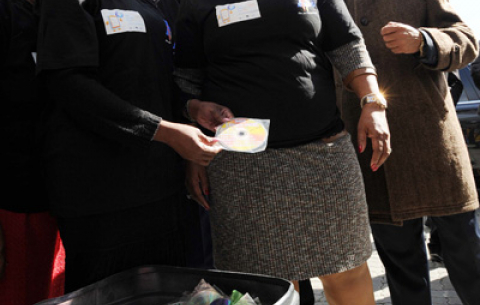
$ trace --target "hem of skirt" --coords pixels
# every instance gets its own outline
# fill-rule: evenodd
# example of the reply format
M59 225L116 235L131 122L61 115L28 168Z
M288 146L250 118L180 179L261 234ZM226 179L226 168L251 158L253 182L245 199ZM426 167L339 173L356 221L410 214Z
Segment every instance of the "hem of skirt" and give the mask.
M320 274L316 274L310 273L310 275L306 275L296 278L290 278L280 277L287 279L291 281L301 281L309 279L314 278L331 275L341 273L357 268L361 266L368 261L369 258L371 257L372 253L371 253L365 257L364 258L364 259L348 266L345 266L341 268L332 269L322 273L322 271Z
M278 273L274 274L264 273L257 271L250 271L240 270L219 265L217 261L216 266L219 270L228 270L236 272L248 273L252 274L265 275L273 277L285 279L291 281L300 281L309 279L314 278L340 273L357 268L366 263L371 256L374 251L370 251L370 253L365 255L362 259L351 263L346 266L344 266L337 268L331 268L323 272L315 273L310 270L309 273L305 272L301 275L292 276L291 278L288 274L280 274Z

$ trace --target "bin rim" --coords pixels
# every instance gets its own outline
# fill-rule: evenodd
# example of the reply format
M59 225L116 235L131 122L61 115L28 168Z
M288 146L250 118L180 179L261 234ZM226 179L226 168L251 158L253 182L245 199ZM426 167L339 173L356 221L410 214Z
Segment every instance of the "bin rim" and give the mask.
M91 290L100 289L104 286L108 285L112 282L118 281L137 275L162 272L163 273L182 274L186 272L199 276L208 275L213 275L219 278L225 277L231 279L252 280L261 283L275 284L288 286L287 292L272 305L283 304L298 304L298 293L295 291L293 283L286 279L262 274L238 272L218 269L205 269L160 265L143 265L137 267L131 268L112 275L108 277L69 293L52 299L48 299L35 304L33 305L48 305L61 304L70 300L73 298L77 298L91 291Z

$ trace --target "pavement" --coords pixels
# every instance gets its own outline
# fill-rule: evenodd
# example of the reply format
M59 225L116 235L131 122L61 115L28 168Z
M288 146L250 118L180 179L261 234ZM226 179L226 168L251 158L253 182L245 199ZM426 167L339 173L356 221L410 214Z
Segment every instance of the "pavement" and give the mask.
M449 279L448 274L443 264L443 263L434 262L430 261L430 273L433 305L462 305L462 303L458 297ZM373 281L375 299L377 304L386 305L391 305L390 293L385 275L385 270L373 243L373 238L371 238L374 251L368 262ZM328 305L325 298L321 281L317 278L311 279L311 280L311 281L315 296L315 305ZM428 229L426 227L426 239L428 242L429 234Z

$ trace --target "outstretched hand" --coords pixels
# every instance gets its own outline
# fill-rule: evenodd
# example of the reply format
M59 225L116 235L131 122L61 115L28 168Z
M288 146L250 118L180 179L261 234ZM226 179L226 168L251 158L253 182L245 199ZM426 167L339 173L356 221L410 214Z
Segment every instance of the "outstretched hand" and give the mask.
M204 166L207 166L214 157L218 153L222 150L220 146L215 144L219 141L215 139L207 136L199 129L190 125L174 123L163 120L162 121L155 136L155 140L163 142L173 148L180 156L186 160L191 161Z
M201 101L197 99L192 99L189 103L189 107L188 111L191 118L193 119L205 128L213 132L215 132L216 127L224 123L229 121L234 118L234 116L230 109L224 106L220 105L216 103L205 101Z
M389 127L387 122L385 110L380 108L377 104L366 104L362 110L358 125L358 143L360 154L364 151L367 145L367 138L371 139L373 153L370 166L373 171L377 171L380 166L384 163L391 154L390 135Z

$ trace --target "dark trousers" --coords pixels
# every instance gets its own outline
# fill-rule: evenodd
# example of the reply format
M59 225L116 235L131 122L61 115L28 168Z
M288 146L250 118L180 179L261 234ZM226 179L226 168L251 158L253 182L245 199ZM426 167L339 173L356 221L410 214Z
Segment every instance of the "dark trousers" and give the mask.
M372 224L372 231L377 249L385 268L393 305L425 305L432 304L430 287L429 266L423 229L423 219L405 220L403 226ZM452 284L464 305L480 305L480 231L479 224L475 217L475 212L469 212L455 215L431 218L438 231L438 235L442 248L443 259Z
M214 269L213 250L209 216L209 212L192 200L185 199L186 203L185 235L186 239L185 248L186 246L186 255L187 267L205 269Z
M58 224L66 255L65 268L65 293L71 292L125 270L144 265L162 265L185 266L185 239L181 225L184 221L184 211L182 194L175 194L163 200L124 210L112 211L108 213L66 218L58 217Z
M307 280L303 280L299 281L299 289L300 305L313 305L315 302L314 294L313 289L311 283L309 279L305 279Z

